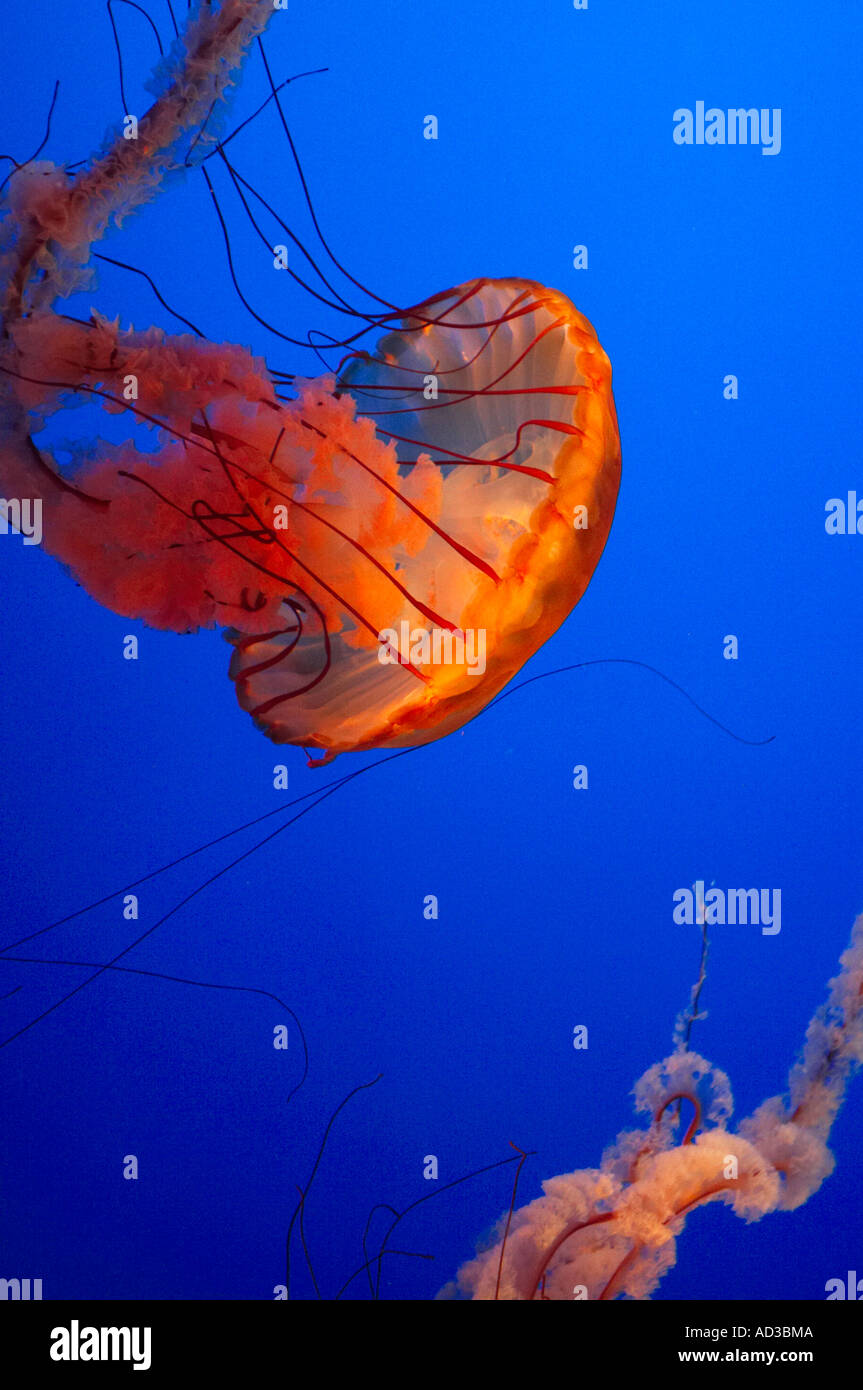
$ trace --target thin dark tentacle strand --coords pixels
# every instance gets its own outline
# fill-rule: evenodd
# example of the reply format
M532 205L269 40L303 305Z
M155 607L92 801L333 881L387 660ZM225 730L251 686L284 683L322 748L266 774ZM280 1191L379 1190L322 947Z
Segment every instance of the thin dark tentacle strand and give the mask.
M151 926L83 981L42 1012L37 1017L21 1027L0 1043L0 1049L6 1047L71 1000L112 966L116 964L151 936L172 917L207 888L268 843L334 793L339 787L335 786L301 811L288 822L274 831L214 874L188 894Z
M37 159L47 144L50 137L52 120L59 93L60 81L56 80L47 118L45 134L40 144L32 155L27 159L21 162L16 161L12 155L2 157L12 160L15 171L24 168ZM2 194L14 170L10 170L6 177L0 185L0 194Z
M520 1157L514 1179L510 1203L501 1246L496 1282L494 1300L498 1301L504 1258L516 1201L519 1180L523 1166L528 1155L510 1140L510 1147L515 1148Z
M140 268L101 253L94 253L94 258L139 275L148 283L159 303L173 316L190 328L199 338L204 339L206 335L190 320L173 308L165 299L152 279L147 272Z
M305 1083L309 1068L309 1053L304 1031L296 1012L275 993L258 987L207 981L196 978L182 977L166 973L102 962L32 957L16 955L11 956L4 953L3 959L20 963L92 969L100 971L109 971L148 978L216 991L244 993L261 996L274 1002L290 1016L296 1026L302 1044L304 1061L300 1079L288 1094L286 1104L290 1102ZM18 985L15 990L9 991L10 996L23 987Z
M626 665L645 670L653 674L678 693L703 717L734 740L746 746L757 747L766 746L775 740L775 734L762 739L750 739L736 733L703 708L684 688L657 668L643 661L627 658L605 658L571 664L527 679L505 691L479 713L484 714L497 707L506 699L517 692L536 682L573 671L601 665Z
M393 1222L386 1233L378 1254L378 1271L376 1283L376 1299L380 1294L380 1259L386 1251L388 1242L397 1226L409 1213L441 1193L458 1186L478 1175L487 1172L514 1162L522 1162L528 1157L535 1156L535 1151L525 1151L521 1158L514 1156L496 1162L474 1171L426 1194L407 1206Z
M353 1097L361 1091L370 1089L382 1079L382 1073L367 1083L362 1083L353 1088L334 1110L327 1125L308 1180L304 1188L300 1189L300 1200L291 1218L286 1238L286 1288L289 1299L290 1297L290 1269L291 1257L290 1250L292 1234L298 1215L302 1223L305 1203L323 1157L330 1134L337 1118ZM320 1294L313 1270L309 1260L309 1270L318 1298Z
M139 4L134 0L108 0L108 8L110 12L112 3L122 3L139 12L147 21L155 37L159 50L160 56L164 58L164 47L156 24L149 13Z

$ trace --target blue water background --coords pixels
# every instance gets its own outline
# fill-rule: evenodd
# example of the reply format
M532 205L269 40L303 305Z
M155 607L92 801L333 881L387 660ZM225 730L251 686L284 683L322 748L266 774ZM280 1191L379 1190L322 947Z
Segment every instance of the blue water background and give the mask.
M375 1202L401 1209L430 1192L422 1160L437 1154L440 1186L523 1148L537 1151L521 1177L520 1201L538 1195L542 1177L598 1164L603 1150L631 1120L631 1084L670 1049L672 1027L698 971L699 931L672 923L672 892L695 881L782 889L782 933L716 927L694 1046L730 1074L739 1118L780 1089L863 901L861 850L861 537L825 535L824 502L859 489L860 238L858 58L863 17L845 3L592 4L581 13L564 0L422 5L293 0L267 40L275 77L328 67L286 90L286 107L323 228L353 275L405 305L474 276L526 276L565 291L594 323L612 362L625 469L612 537L585 599L525 674L603 658L631 657L662 669L727 726L767 747L735 743L650 673L613 665L540 681L452 737L358 778L179 910L123 963L138 969L273 992L297 1011L309 1043L309 1080L286 1106L303 1064L296 1026L272 1000L117 973L103 976L0 1051L0 1275L43 1278L44 1297L267 1299L283 1280L285 1231L332 1111L353 1087L383 1075L338 1117L307 1203L306 1234L320 1291L330 1298L363 1262L362 1231ZM300 749L274 749L236 705L221 636L156 634L100 608L46 555L0 536L2 942L14 941L238 825L368 763L372 754L308 771ZM857 1084L832 1134L838 1169L803 1209L747 1226L722 1207L693 1214L657 1298L821 1298L826 1280L863 1266L863 1083ZM86 157L122 115L113 40L102 0L40 0L4 8L2 147L22 158L40 142L54 79L62 82L47 155L58 162ZM255 325L236 299L203 179L179 180L101 249L148 271L166 299L214 339L245 343L282 368L315 372L314 360ZM435 1257L385 1260L382 1296L427 1299L448 1280L509 1202L512 1165L438 1194L402 1222L392 1245ZM140 888L141 923L123 922L118 898L21 948L44 959L104 962L273 826L272 821ZM288 333L336 329L337 318L275 277L214 159L245 294ZM782 108L782 153L674 145L671 113L702 98L710 105ZM275 114L267 112L231 146L240 170L312 241L300 190ZM78 966L5 964L0 976L2 1040L85 978ZM99 289L72 307L178 330L139 276L105 267ZM116 5L131 108L142 112L154 40L140 14ZM254 58L231 113L239 121L267 95ZM315 1295L296 1240L293 1293ZM572 790L573 765L588 765L589 791ZM139 634L140 660L121 659L128 632ZM739 401L722 399L725 374L739 375ZM287 1022L289 1052L272 1048L273 1027ZM589 270L572 269L574 244L589 246ZM572 1049L574 1025L589 1025L589 1050ZM288 764L289 792L273 789L273 767ZM722 659L727 633L739 636L740 660ZM122 1179L126 1154L139 1157L139 1180ZM439 919L423 919L424 895L438 895ZM428 113L439 116L439 140L421 136ZM148 6L167 37L167 5ZM345 1296L370 1296L359 1278Z

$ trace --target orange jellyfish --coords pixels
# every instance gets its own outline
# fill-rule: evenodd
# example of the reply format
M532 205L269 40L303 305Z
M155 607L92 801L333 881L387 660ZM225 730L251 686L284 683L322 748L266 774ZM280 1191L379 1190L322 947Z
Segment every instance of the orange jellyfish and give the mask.
M564 295L523 279L477 279L403 310L390 307L365 323L378 339L362 349L353 336L337 372L314 379L295 379L291 399L263 361L244 348L149 331L127 331L95 314L85 323L57 312L56 302L93 282L92 247L105 232L156 193L166 174L188 162L246 53L273 13L272 0L226 0L194 12L163 90L130 140L123 134L75 176L44 161L23 165L10 180L0 266L0 489L41 505L43 544L98 601L117 613L178 633L219 625L234 649L229 670L240 704L272 740L318 750L324 763L342 751L411 746L440 738L474 717L562 623L586 589L609 535L619 483L620 451L609 363L591 326ZM158 448L144 453L133 443L82 447L70 473L33 439L49 416L85 399L152 429Z
M634 1089L636 1109L650 1116L649 1128L622 1133L603 1157L599 1168L557 1176L543 1183L544 1195L501 1220L498 1239L459 1270L457 1285L449 1285L438 1297L457 1296L481 1300L647 1299L676 1259L676 1242L690 1213L707 1203L724 1202L746 1221L756 1221L772 1211L792 1211L806 1202L835 1168L827 1142L848 1083L863 1061L863 915L859 916L826 1001L809 1023L802 1056L789 1073L788 1095L769 1098L734 1131L728 1127L733 1102L727 1076L690 1049L682 1036L674 1054L645 1073ZM684 1118L688 1124L682 1138L676 1136Z

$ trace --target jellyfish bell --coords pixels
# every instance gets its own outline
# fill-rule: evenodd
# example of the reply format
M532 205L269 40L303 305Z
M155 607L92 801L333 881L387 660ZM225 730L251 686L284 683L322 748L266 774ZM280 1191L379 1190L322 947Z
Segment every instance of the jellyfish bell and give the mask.
M320 751L324 763L340 752L418 745L448 734L476 716L560 625L584 593L609 535L619 483L620 453L609 363L590 324L562 294L526 280L474 280L408 308L366 320L379 339L369 350L353 349L333 374L295 382L291 399L263 360L238 346L121 327L94 314L87 323L56 312L56 301L92 283L92 245L149 196L181 158L273 7L249 0L196 11L171 79L141 124L139 141L118 140L74 178L44 162L17 170L10 183L0 269L0 487L5 495L40 498L44 543L96 600L118 613L178 633L219 625L234 648L229 669L239 703L272 740ZM83 442L66 470L36 441L47 417L86 399L151 431L155 446Z
M312 588L314 599L329 619L326 633L319 622L305 643L291 630L247 642L240 629L226 634L236 647L231 669L240 703L273 740L338 751L422 744L457 729L477 714L556 630L584 593L609 535L619 483L620 453L608 361L590 325L563 295L523 280L479 281L458 287L419 306L370 353L353 357L336 382L337 392L355 402L356 440L342 442L333 477L311 478L303 495L317 510L300 521L307 554L340 592L351 596L351 610ZM292 693L301 672L317 669L323 676L300 695Z

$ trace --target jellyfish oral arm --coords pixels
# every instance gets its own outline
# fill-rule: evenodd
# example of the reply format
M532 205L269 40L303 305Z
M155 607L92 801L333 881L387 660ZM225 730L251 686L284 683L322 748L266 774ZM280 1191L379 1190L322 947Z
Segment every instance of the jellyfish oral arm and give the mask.
M571 1299L574 1295L604 1301L618 1297L648 1298L676 1257L676 1241L689 1214L709 1202L723 1201L748 1222L778 1210L791 1211L805 1202L832 1171L835 1162L826 1144L850 1079L863 1063L863 914L857 920L826 1001L810 1022L802 1055L790 1073L788 1095L769 1098L734 1131L727 1127L732 1099L726 1076L684 1047L647 1072L635 1088L637 1108L648 1110L654 1119L648 1131L626 1131L604 1155L601 1169L578 1171L545 1181L543 1196L507 1216L507 1236L460 1269L457 1283L462 1296L477 1299ZM674 1138L679 1119L673 1107L681 1096L697 1102L696 1114L680 1143Z
M102 237L111 221L119 225L123 218L157 193L168 170L183 165L187 146L195 139L217 103L224 98L254 39L263 32L274 11L272 0L224 0L218 10L203 4L176 43L165 89L133 129L124 128L104 152L70 182L63 170L43 161L24 167L12 177L8 204L22 232L14 255L3 271L6 288L1 310L7 321L16 319L23 308L46 304L89 283L86 264L92 244Z

